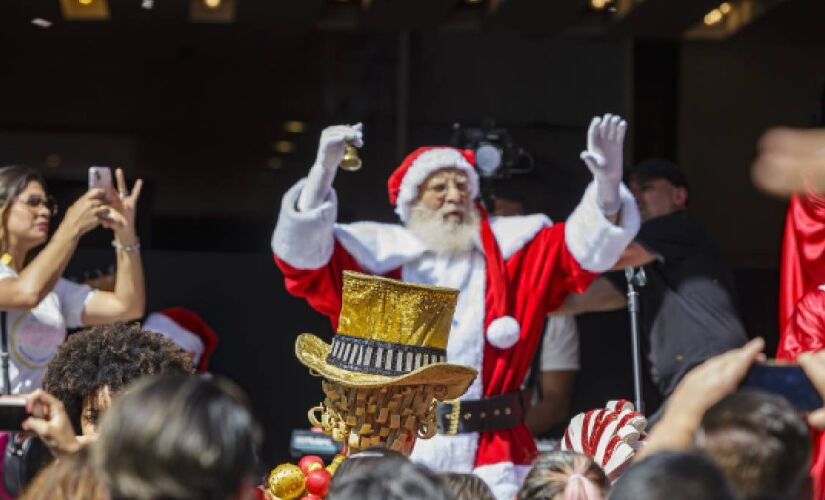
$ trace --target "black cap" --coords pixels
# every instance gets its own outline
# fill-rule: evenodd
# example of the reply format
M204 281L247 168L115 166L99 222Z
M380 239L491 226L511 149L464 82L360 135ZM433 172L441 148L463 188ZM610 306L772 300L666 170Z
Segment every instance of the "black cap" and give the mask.
M688 188L688 184L687 179L683 171L674 163L668 160L654 158L656 159L648 159L625 169L625 177L628 179L633 176L638 176L644 179L663 179L668 181L675 186Z

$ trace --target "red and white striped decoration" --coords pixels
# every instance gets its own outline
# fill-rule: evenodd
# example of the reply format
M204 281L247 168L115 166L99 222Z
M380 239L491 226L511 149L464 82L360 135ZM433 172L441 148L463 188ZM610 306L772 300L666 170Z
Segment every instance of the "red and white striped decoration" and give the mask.
M562 450L576 451L592 457L597 464L601 466L608 478L613 481L620 477L632 459L636 450L642 446L647 420L641 413L636 412L632 403L625 400L608 401L606 408L590 410L576 415L570 421L561 444Z

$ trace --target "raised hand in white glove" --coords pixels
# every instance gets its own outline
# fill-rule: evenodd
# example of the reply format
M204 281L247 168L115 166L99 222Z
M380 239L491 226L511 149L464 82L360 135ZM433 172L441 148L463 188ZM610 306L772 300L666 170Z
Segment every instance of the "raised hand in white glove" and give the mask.
M359 148L363 146L362 124L358 123L352 126L340 125L328 127L322 131L316 160L311 169L298 201L296 208L300 211L310 210L317 207L326 199L334 179L337 168L343 158L346 146L351 145Z
M604 117L593 117L588 131L587 150L582 152L580 156L592 173L596 182L598 203L603 213L607 216L617 215L621 207L619 188L623 173L623 145L627 124L620 116L605 113Z

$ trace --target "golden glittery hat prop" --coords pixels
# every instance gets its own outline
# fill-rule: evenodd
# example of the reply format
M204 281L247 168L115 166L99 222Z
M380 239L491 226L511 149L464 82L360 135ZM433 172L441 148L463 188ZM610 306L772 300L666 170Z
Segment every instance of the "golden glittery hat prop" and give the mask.
M466 391L477 375L477 371L470 367L446 363L446 346L459 291L453 289L403 282L387 278L346 271L343 276L342 306L337 333L330 344L311 334L301 334L296 341L296 357L315 374L346 386L364 388L404 385L440 385L446 388L444 399L455 399Z

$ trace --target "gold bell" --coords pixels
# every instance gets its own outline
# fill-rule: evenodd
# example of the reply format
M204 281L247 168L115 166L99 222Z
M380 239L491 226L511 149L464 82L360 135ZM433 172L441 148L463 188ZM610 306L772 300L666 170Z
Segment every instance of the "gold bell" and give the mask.
M355 171L359 170L362 166L362 161L359 156L357 148L349 144L345 145L345 152L340 165L341 168L347 171Z

